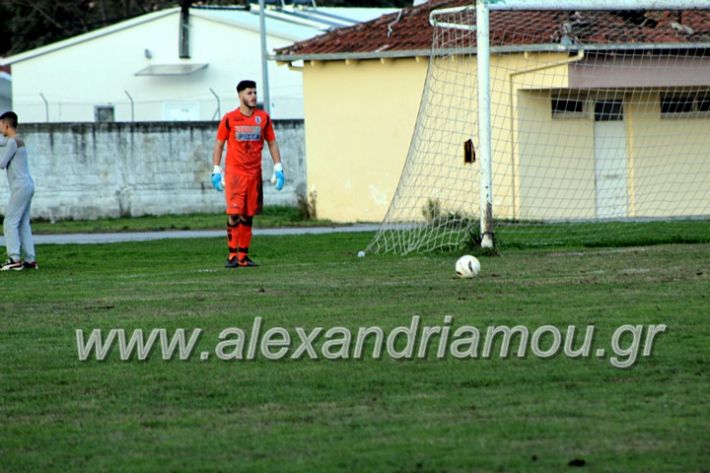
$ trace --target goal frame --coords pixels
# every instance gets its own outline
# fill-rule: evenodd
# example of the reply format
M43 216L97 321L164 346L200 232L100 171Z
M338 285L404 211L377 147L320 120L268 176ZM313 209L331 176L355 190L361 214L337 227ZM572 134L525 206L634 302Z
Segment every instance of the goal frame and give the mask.
M492 157L491 105L490 92L490 57L489 12L493 10L548 10L552 11L581 10L679 10L710 9L710 0L593 0L506 0L479 0L475 2L476 20L476 27L440 22L436 20L436 15L472 10L474 6L438 9L432 10L429 20L431 25L447 28L475 30L477 43L475 51L477 59L478 142L478 155L480 159L480 228L482 248L494 248L493 212ZM561 45L562 50L568 49Z

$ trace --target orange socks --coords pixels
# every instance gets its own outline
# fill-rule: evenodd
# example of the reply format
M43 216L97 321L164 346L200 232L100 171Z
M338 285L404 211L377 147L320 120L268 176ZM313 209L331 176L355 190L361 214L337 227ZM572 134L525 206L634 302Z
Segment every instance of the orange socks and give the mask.
M248 254L250 244L252 236L252 218L248 218L246 221L242 220L241 222L240 229L238 235L238 250L240 259Z
M245 220L238 220L236 224L232 225L228 222L227 225L227 238L228 242L229 258L238 257L240 260L248 254L250 244L252 236L252 218L250 217Z

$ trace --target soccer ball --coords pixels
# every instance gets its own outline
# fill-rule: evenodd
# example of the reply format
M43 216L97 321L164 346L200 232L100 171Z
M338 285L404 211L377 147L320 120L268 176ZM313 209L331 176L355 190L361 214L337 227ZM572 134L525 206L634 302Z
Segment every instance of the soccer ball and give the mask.
M472 278L478 275L480 271L480 263L477 258L471 255L465 255L458 259L455 265L455 270L457 275L462 278Z

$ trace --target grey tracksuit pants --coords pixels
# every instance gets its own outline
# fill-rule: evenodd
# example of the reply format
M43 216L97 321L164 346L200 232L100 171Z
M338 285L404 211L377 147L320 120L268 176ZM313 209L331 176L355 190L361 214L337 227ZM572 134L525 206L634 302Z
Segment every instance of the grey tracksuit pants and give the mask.
M23 187L12 189L10 199L7 207L3 225L6 247L8 256L14 260L18 260L23 259L29 262L35 261L35 251L30 222L30 213L31 201L34 194L34 186L23 186ZM24 258L21 257L24 252Z

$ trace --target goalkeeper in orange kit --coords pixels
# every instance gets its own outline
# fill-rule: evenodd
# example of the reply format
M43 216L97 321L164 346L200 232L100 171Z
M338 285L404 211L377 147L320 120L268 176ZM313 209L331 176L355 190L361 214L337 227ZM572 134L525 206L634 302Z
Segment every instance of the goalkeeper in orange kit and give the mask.
M219 191L225 191L228 218L227 229L229 257L226 264L227 268L250 267L257 265L249 258L249 247L251 242L253 217L261 212L263 205L262 170L262 151L266 140L274 165L274 173L272 180L277 191L282 190L285 181L279 149L270 116L264 111L256 109L257 99L256 83L245 79L236 86L240 104L239 108L225 114L220 123L213 152L213 172L211 178L213 186ZM223 173L221 166L222 155L225 143L227 143L227 151Z

